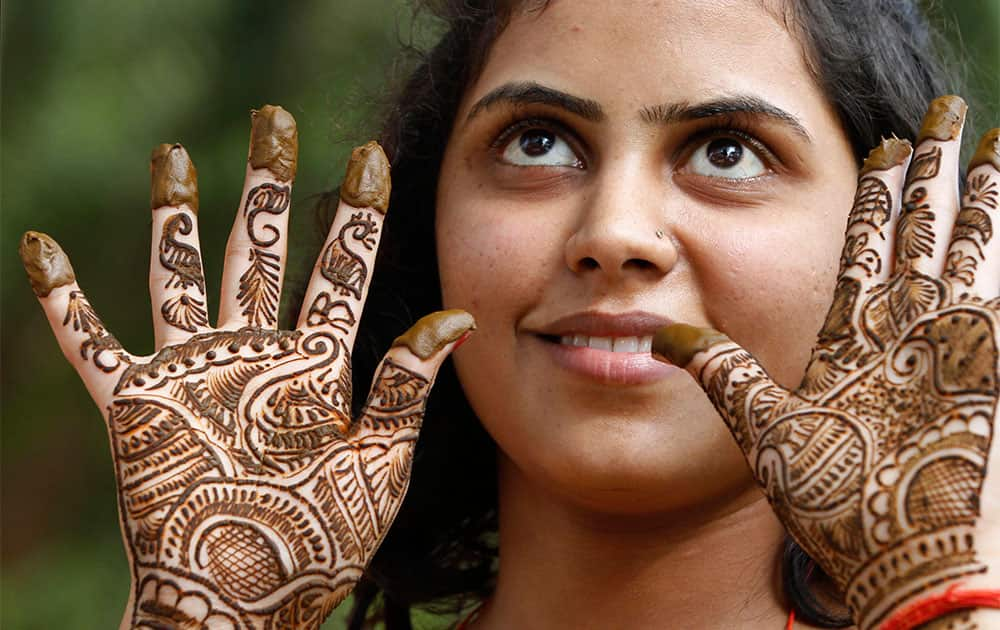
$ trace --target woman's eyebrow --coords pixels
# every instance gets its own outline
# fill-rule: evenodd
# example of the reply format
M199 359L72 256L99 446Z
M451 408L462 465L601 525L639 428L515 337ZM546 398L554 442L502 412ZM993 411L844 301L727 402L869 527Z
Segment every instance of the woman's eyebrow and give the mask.
M476 102L466 118L466 124L480 113L498 104L516 105L543 104L558 107L587 120L598 122L602 121L605 117L603 110L596 101L579 97L533 82L510 82L502 85L492 90Z
M785 124L810 143L812 138L799 118L760 97L753 95L737 94L698 103L682 101L645 107L639 111L641 119L650 124L669 124L732 114L738 114L762 116ZM499 104L512 105L542 104L557 107L590 121L601 122L606 117L602 107L597 101L580 97L534 82L508 82L490 91L475 103L466 118L466 124L481 113Z
M796 133L811 143L812 138L799 118L771 103L755 95L733 95L694 104L684 101L645 107L639 113L643 121L653 124L667 124L734 114L762 116L787 125Z

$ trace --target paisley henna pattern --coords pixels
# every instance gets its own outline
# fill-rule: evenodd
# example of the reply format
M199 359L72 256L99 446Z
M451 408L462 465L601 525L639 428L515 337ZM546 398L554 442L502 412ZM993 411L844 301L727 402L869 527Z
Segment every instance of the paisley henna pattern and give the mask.
M165 347L146 363L130 365L122 372L107 410L126 538L137 575L142 577L132 613L135 627L317 628L333 607L348 593L385 533L405 493L414 446L430 384L426 378L387 359L377 375L366 412L355 422L350 416L350 353L330 327L287 332L248 327L193 335L185 344ZM66 321L92 322L79 299ZM88 344L95 357L113 347L106 340ZM94 339L107 340L103 329L96 329Z
M281 240L280 230L272 224L257 225L261 214L280 215L285 213L290 205L290 186L266 183L252 189L248 194L243 213L249 238L254 247L250 248L249 255L250 265L240 278L237 299L247 322L254 326L274 326L277 320L280 286L281 259L279 255L266 249Z
M881 281L874 277L882 268L888 248L880 245L892 200L886 187L863 176L849 224L835 298L800 387L792 393L774 383L748 352L732 344L719 345L700 369L704 388L723 416L778 515L794 537L845 592L847 603L861 628L872 628L901 603L937 585L987 571L977 553L977 523L1000 392L1000 300L987 301L957 288L972 286L984 246L993 236L991 212L997 208L996 175L971 179L963 208L952 230L952 254L970 257L972 262L951 259L942 279L925 275L910 264L917 256L927 256L935 238L930 223L934 213L924 187L913 187L897 231L902 247L893 274ZM931 150L914 158L909 184L938 174L941 150ZM940 627L974 628L956 616Z

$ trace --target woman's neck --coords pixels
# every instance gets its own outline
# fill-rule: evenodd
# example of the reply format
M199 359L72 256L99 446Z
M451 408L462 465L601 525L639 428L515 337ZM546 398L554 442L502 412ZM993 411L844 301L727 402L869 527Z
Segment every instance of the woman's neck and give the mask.
M778 553L785 533L760 493L752 486L714 508L700 508L647 516L611 516L585 510L543 490L520 474L511 461L500 461L500 570L495 594L472 625L473 629L532 628L755 628L781 630L789 613L779 594Z

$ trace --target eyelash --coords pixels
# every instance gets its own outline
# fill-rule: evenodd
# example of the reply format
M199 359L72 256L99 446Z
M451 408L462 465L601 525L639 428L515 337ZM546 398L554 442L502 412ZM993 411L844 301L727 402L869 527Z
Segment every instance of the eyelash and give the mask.
M489 144L489 148L495 152L500 152L519 132L531 129L544 129L556 133L572 147L585 167L587 161L580 154L585 153L585 147L572 130L569 125L555 118L537 117L522 118L515 112L501 126L502 130Z
M734 115L720 115L707 120L709 125L694 132L681 144L671 157L675 163L688 157L693 150L699 147L705 142L715 138L733 137L743 142L754 151L768 168L772 168L780 162L775 155L762 141L757 138L750 126L742 117ZM495 153L499 152L521 131L538 128L549 130L558 134L574 148L583 163L582 168L586 168L587 161L583 155L585 146L571 130L569 125L555 118L547 117L533 117L523 118L515 111L501 126L501 131L489 144L489 148Z

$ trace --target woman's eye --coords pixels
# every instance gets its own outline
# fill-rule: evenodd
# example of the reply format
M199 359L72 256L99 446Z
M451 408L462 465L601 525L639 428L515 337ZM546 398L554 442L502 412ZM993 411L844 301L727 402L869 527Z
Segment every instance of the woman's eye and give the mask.
M508 163L519 166L554 166L579 167L582 162L567 142L555 132L541 128L530 128L515 134L504 146L502 153L502 160Z
M730 137L714 138L700 146L694 151L689 160L688 169L699 175L732 179L745 179L760 176L767 173L768 169L754 151L738 140Z

